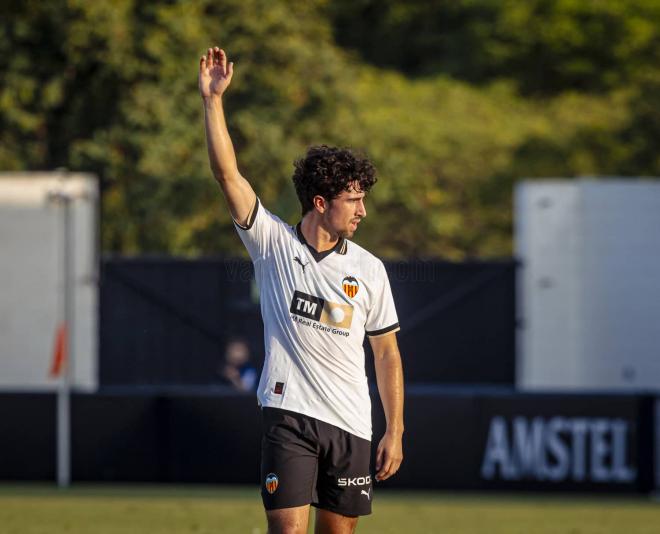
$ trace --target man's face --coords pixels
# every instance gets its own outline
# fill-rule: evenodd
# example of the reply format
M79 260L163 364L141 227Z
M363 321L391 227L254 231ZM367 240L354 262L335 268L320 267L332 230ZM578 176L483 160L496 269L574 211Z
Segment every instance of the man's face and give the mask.
M336 198L330 201L328 209L324 213L324 219L327 226L341 237L350 238L354 235L359 223L366 215L366 209L364 203L365 193L356 187L351 187L350 191L344 191Z

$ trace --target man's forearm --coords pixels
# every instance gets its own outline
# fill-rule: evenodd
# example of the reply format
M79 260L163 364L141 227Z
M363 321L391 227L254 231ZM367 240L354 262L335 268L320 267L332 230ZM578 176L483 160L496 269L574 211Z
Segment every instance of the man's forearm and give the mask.
M256 205L256 195L250 184L239 174L234 148L227 127L224 115L222 96L230 84L233 74L233 62L228 62L225 52L217 47L207 49L207 54L200 58L198 78L198 85L204 108L207 145L210 167L223 192L233 219L240 225L246 225L249 217Z
M385 415L387 427L387 432L397 435L402 435L404 430L403 411L404 396L403 375L401 360L398 349L391 349L380 355L375 355L375 366L378 388Z
M236 157L233 145L226 124L221 96L211 96L203 99L205 115L205 123L208 154L211 168L215 178L219 181L231 180L239 176Z

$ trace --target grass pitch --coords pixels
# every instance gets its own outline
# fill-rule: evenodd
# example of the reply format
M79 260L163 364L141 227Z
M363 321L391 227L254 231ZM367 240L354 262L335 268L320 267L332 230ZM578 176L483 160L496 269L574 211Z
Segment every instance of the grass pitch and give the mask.
M68 491L45 485L13 485L0 485L0 534L214 534L218 533L265 534L265 520L257 488L181 486L119 486L75 485ZM521 534L660 534L660 502L642 498L527 496L518 495L472 494L453 495L448 493L379 491L376 495L373 515L360 519L358 533Z

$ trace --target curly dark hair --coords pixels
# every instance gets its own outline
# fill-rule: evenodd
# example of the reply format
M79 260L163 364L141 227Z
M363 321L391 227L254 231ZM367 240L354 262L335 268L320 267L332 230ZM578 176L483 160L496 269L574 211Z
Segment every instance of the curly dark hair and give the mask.
M297 195L301 203L303 216L313 208L313 199L317 194L328 200L336 199L344 191L349 191L354 182L358 182L360 190L367 193L376 182L375 168L367 158L353 153L350 149L345 149L323 145L310 147L304 158L295 161L294 165L295 169L293 179Z

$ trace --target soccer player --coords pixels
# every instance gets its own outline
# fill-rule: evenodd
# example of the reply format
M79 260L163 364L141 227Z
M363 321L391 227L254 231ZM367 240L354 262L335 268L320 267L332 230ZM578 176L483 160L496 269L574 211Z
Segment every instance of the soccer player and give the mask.
M222 96L231 82L234 66L217 46L201 57L199 68L199 89L203 100L210 167L223 192L239 235L252 258L261 298L266 357L257 392L263 420L261 473L262 495L270 533L307 533L310 504L316 507L316 533L353 533L359 516L371 513L372 479L370 472L371 408L362 343L366 333L374 353L378 389L386 417L386 431L377 448L375 480L384 480L396 473L402 461L403 405L403 378L401 361L395 334L399 326L387 275L382 262L350 240L366 213L364 197L376 181L373 165L349 151L325 146L311 147L305 158L296 162L293 180L302 206L302 221L292 228L262 206L250 183L240 174L224 116Z

